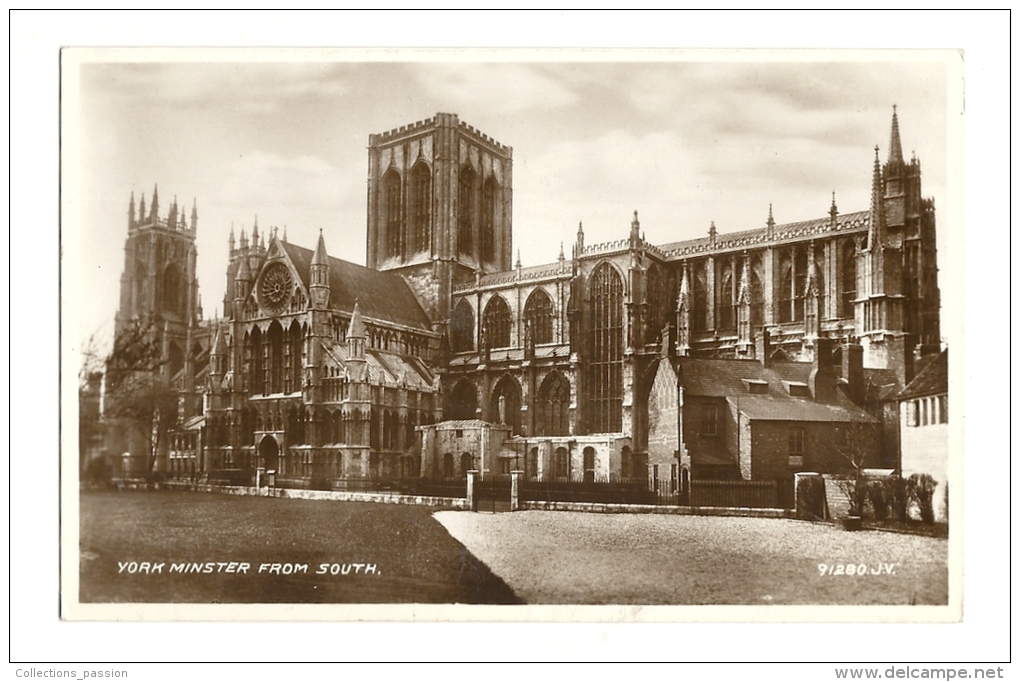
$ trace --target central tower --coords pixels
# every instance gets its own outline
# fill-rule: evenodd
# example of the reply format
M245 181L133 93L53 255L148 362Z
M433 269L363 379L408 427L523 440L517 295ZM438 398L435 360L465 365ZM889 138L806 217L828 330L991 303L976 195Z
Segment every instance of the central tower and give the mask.
M456 114L438 113L435 117L369 137L367 267L396 272L406 280L438 331L448 325L453 285L474 280L476 275L510 270L512 247L512 150L458 119Z

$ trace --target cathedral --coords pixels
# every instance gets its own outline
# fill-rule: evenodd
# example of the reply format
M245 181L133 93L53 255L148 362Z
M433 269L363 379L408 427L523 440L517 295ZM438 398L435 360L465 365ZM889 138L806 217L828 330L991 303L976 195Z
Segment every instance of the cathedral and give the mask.
M195 274L196 205L187 220L175 200L163 219L155 190L148 207L131 199L118 329L139 318L155 322L167 361L160 371L180 396L174 429L153 467L166 473L252 484L257 471L274 472L277 486L340 487L352 479L457 478L472 468L494 477L520 468L528 476L579 480L637 478L699 467L685 445L684 374L710 386L714 376L742 376L750 388L770 382L797 398L792 387L824 376L843 383L838 401L820 382L814 390L849 416L863 408L882 421L877 398L856 392L854 376L880 377L897 391L911 381L915 364L941 351L934 203L922 196L920 161L903 157L895 108L886 160L875 149L870 206L843 214L833 198L827 214L810 221L777 225L770 209L760 228L720 235L713 225L702 238L658 245L646 242L636 210L617 241L587 244L582 224L572 245L547 264L524 267L512 250L512 149L447 113L369 137L367 267L330 257L330 241L341 236L321 233L312 249L292 244L276 231L230 234L223 319L202 320ZM701 464L718 466L711 476L754 477L734 436ZM670 367L667 399L654 389L665 363Z

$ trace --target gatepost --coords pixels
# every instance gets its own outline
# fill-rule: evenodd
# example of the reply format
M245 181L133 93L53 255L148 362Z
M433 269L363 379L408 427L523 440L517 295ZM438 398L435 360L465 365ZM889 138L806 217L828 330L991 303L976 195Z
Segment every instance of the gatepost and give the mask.
M466 495L467 508L472 511L477 511L475 503L474 486L476 478L478 474L478 470L470 470L467 472Z
M518 511L520 508L519 500L520 496L520 485L521 477L524 472L519 470L511 471L511 488L510 511Z

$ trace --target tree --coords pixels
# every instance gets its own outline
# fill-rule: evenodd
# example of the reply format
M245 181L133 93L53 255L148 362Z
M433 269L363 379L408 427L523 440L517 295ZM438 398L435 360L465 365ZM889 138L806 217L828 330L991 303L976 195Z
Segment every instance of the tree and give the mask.
M104 373L104 360L98 350L95 335L92 335L83 347L82 362L79 373L79 474L82 479L91 478L102 475L101 466L104 463L100 455L103 443L103 430L100 420L100 410L102 395L102 384Z
M867 463L872 459L877 442L876 433L876 425L866 417L862 416L851 421L839 424L835 447L844 462L844 470L836 480L838 486L848 499L850 516L862 516L867 492L867 483L864 472Z
M104 402L104 420L130 444L145 444L146 450L145 472L147 477L153 476L160 451L166 445L168 433L176 422L178 395L163 371L168 361L163 352L162 336L153 325L134 321L120 329L114 340L113 349L106 359L106 390Z

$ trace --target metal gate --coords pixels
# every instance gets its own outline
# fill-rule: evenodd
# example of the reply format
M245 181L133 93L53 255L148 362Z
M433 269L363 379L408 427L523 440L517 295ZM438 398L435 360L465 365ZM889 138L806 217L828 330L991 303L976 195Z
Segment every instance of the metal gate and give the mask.
M510 505L511 497L511 481L508 477L495 479L475 480L473 490L473 511L496 512L508 512L512 509Z

